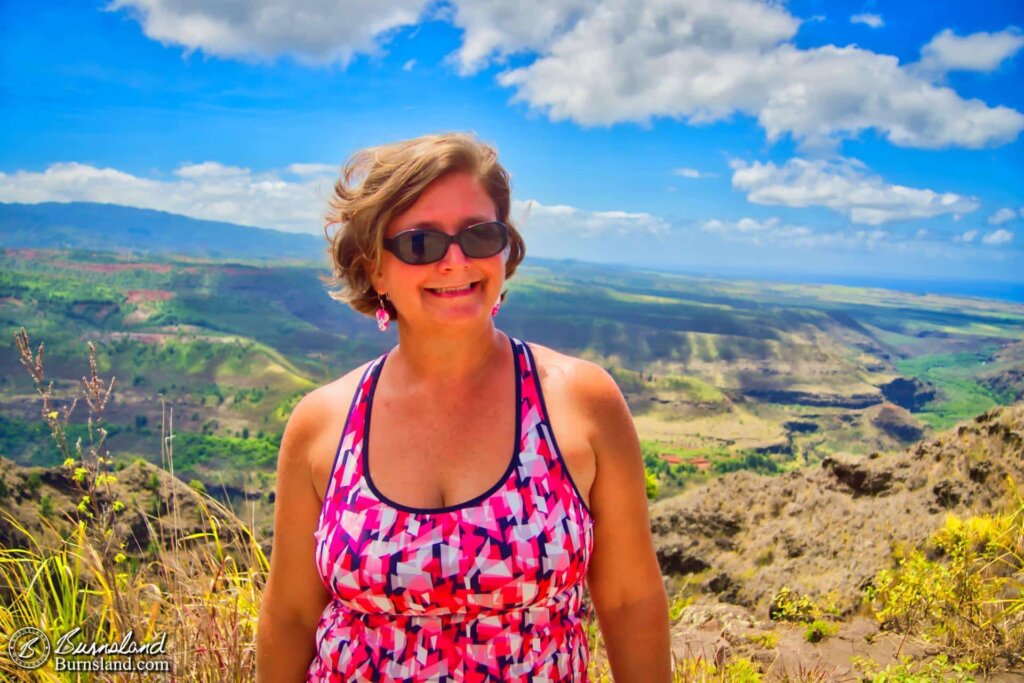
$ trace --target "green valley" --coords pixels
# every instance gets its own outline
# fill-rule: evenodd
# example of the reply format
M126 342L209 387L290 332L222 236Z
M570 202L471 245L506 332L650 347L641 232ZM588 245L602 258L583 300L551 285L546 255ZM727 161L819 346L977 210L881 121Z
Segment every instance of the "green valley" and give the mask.
M613 375L628 401L661 497L735 468L777 472L798 467L838 452L857 454L894 450L993 406L1017 400L1024 391L1024 305L987 300L824 285L799 285L704 278L578 263L528 260L509 284L509 297L497 322L509 334L599 363ZM111 452L157 460L161 426L173 411L176 471L184 480L199 479L212 491L262 491L274 471L277 443L291 409L303 394L393 346L394 334L380 335L372 321L330 298L321 279L327 269L308 262L222 261L203 258L62 250L6 249L0 259L0 332L9 340L21 326L46 347L47 373L61 384L84 374L85 342L95 343L101 372L119 381L107 418L112 426ZM9 341L0 353L4 456L41 465L54 458L38 428L38 401Z

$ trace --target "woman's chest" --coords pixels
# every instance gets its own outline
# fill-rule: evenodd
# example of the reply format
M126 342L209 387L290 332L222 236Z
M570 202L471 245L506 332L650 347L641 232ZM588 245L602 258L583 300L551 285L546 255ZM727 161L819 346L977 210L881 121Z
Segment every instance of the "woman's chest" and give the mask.
M435 513L410 512L383 502L361 479L345 483L337 492L342 499L328 503L325 518L317 534L317 559L321 575L336 597L354 609L409 614L441 614L515 609L549 602L585 578L593 544L592 523L579 507L567 503L567 491L539 465L542 454L524 450L520 467L497 489L472 505Z

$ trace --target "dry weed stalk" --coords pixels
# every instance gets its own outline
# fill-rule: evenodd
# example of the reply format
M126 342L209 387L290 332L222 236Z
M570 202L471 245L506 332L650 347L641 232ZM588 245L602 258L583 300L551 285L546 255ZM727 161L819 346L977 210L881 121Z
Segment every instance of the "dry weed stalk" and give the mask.
M255 673L255 633L259 607L269 563L253 533L228 507L191 489L184 489L171 477L161 476L154 493L158 499L169 484L173 525L139 507L136 511L156 542L142 557L127 558L124 539L132 530L117 521L127 507L112 496L113 461L105 447L107 432L103 425L103 414L112 399L116 380L105 381L98 373L95 346L88 344L89 374L81 380L80 395L55 408L54 384L45 379L43 343L34 351L24 328L15 335L16 347L42 401L42 416L64 461L64 469L82 497L69 520L72 531L69 535L43 516L43 532L37 537L10 514L3 513L4 521L24 539L22 547L0 549L0 646L21 626L33 625L56 637L78 626L83 630L80 642L115 642L131 631L136 642L146 642L166 632L173 673L161 678L173 681L211 680L251 681ZM4 680L76 681L79 674L55 672L52 661L33 673L18 669L7 657L7 647L0 647L0 671ZM184 533L178 515L179 495L195 496L203 518L202 532ZM173 472L173 411L164 405L160 447L165 472ZM89 409L85 433L69 446L70 419L81 397ZM152 674L99 674L91 680L151 680ZM241 530L233 539L224 538L223 527Z

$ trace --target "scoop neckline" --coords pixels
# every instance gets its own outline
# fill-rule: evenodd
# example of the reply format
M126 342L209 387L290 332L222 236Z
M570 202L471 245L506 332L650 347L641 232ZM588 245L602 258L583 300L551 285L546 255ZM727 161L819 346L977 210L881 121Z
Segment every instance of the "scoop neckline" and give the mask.
M511 335L507 335L513 355L515 386L515 433L512 456L506 469L497 482L482 493L466 501L447 506L428 508L413 507L394 501L381 492L374 483L370 472L369 461L370 429L374 396L382 369L391 352L386 352L373 370L370 388L368 393L366 411L361 438L363 443L361 459L363 477L368 487L381 502L395 509L409 513L422 515L443 514L452 512L476 505L484 501L504 486L519 463L521 451L522 405L522 373L516 341Z

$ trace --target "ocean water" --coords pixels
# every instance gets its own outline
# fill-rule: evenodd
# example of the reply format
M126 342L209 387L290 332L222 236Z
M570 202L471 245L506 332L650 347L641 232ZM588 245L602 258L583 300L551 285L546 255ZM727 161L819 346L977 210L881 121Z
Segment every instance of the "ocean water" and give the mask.
M1019 303L1024 303L1024 282L963 281L943 280L915 280L843 277L839 278L787 277L784 281L806 284L829 284L886 289L918 294L958 295L1001 300Z

